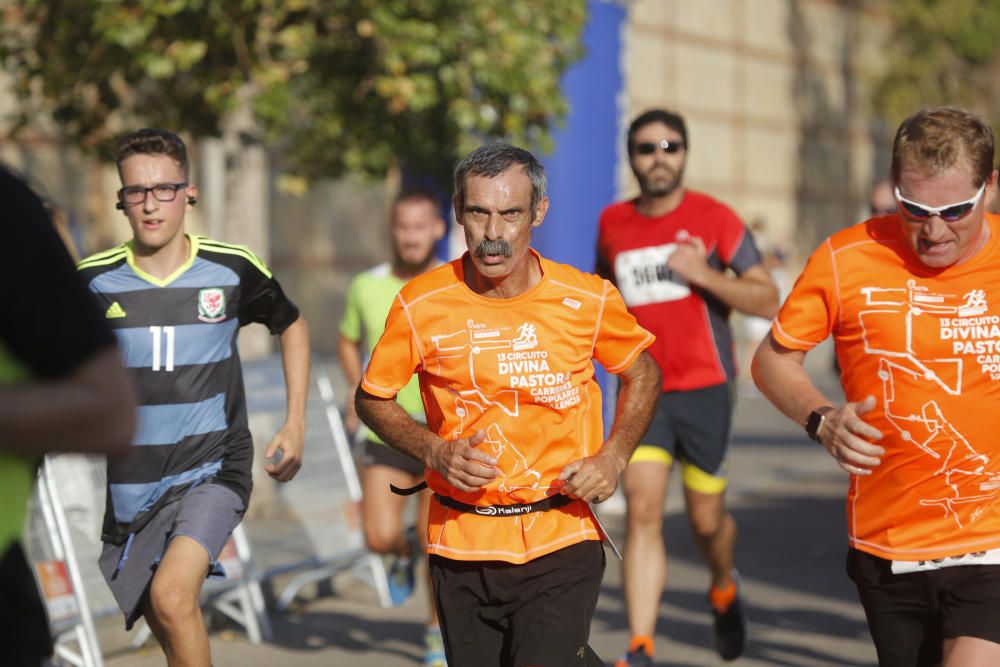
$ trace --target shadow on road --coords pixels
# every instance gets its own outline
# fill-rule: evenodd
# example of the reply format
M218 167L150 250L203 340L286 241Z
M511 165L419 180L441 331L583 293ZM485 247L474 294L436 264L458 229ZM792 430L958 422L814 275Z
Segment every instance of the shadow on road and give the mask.
M856 592L845 571L846 539L844 500L840 497L823 498L810 495L770 495L744 493L731 510L739 529L736 561L747 587L752 637L746 656L770 665L798 666L808 664L859 666L871 663L840 655L836 640L870 641ZM690 535L687 518L676 511L664 518L663 529L671 573L661 607L658 634L678 644L714 651L705 592L694 587L691 575L683 583L677 570L695 568L703 573L699 585L707 585L708 575ZM604 588L602 595L616 602L599 609L595 619L611 632L628 633L622 588L618 584ZM623 542L623 521L610 528L613 536ZM856 607L857 613L849 617L837 611L846 605ZM659 652L657 658L673 665L682 664ZM803 641L805 636L830 639L818 642ZM616 563L609 563L609 569L621 567ZM761 597L755 605L754 593Z
M306 613L299 614L293 613L272 615L275 645L291 650L305 652L321 652L333 646L346 653L366 656L370 660L374 654L407 658L419 662L423 643L424 623L392 619L376 619L360 616L352 612L343 613L312 608Z

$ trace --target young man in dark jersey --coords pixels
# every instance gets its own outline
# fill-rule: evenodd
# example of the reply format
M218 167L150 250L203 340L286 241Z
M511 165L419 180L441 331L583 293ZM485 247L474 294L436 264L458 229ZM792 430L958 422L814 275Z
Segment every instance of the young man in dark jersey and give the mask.
M686 124L681 116L664 110L651 110L637 117L629 128L627 142L630 164L640 186L639 197L611 205L600 216L597 272L613 281L640 324L658 337L650 351L663 373L662 391L653 420L623 476L628 512L624 560L624 590L632 638L627 654L617 663L621 667L652 664L653 639L659 602L666 579L666 557L661 530L669 474L675 457L682 461L686 510L697 547L711 572L710 604L713 612L717 648L724 659L735 659L743 652L746 636L746 620L733 567L736 525L723 505L736 364L728 319L732 309L770 319L778 308L778 292L745 225L728 207L708 196L683 187L683 175L689 148Z
M282 483L291 479L301 466L309 369L308 325L264 264L249 249L185 233L184 216L197 201L197 187L189 182L186 146L176 134L158 129L143 129L120 138L115 151L121 183L117 207L123 211L133 231L132 241L81 261L79 268L118 337L126 366L132 372L140 400L134 453L122 461L110 461L101 568L130 626L143 615L171 665L210 665L209 644L198 601L205 576L222 573L216 558L246 509L250 493L253 444L249 431L238 351L238 328L252 322L264 323L280 340L287 395L287 419L265 452L268 459L281 452L280 460L265 467L269 475Z

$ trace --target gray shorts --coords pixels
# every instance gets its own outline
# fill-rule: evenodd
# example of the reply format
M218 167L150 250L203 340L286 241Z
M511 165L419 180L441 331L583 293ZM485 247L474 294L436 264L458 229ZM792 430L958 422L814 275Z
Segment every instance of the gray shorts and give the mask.
M143 612L143 602L156 569L172 538L178 535L188 536L204 546L210 557L209 577L225 578L225 572L217 558L232 532L241 520L246 507L240 497L232 490L220 484L204 483L192 488L175 501L163 507L138 533L134 533L121 545L105 543L99 561L100 568L120 608L125 615L126 629L130 629Z

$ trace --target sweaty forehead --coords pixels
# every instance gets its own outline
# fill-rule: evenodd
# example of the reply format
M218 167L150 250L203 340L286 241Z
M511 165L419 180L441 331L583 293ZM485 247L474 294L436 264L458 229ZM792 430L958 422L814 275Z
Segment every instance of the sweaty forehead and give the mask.
M505 207L529 205L531 200L531 184L530 179L521 166L515 165L493 177L482 175L471 175L467 178L465 201L466 205Z
M899 175L898 185L905 191L909 191L913 188L940 190L957 189L959 194L970 188L978 188L974 175L973 169L964 160L956 164L941 168L918 163L904 164Z

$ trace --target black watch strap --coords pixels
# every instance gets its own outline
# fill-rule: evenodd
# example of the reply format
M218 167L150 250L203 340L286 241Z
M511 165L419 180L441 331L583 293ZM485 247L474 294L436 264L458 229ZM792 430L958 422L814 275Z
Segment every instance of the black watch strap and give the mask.
M816 442L821 442L820 438L820 434L826 418L826 414L833 409L832 406L825 406L812 411L809 415L805 424L805 429L808 436Z

